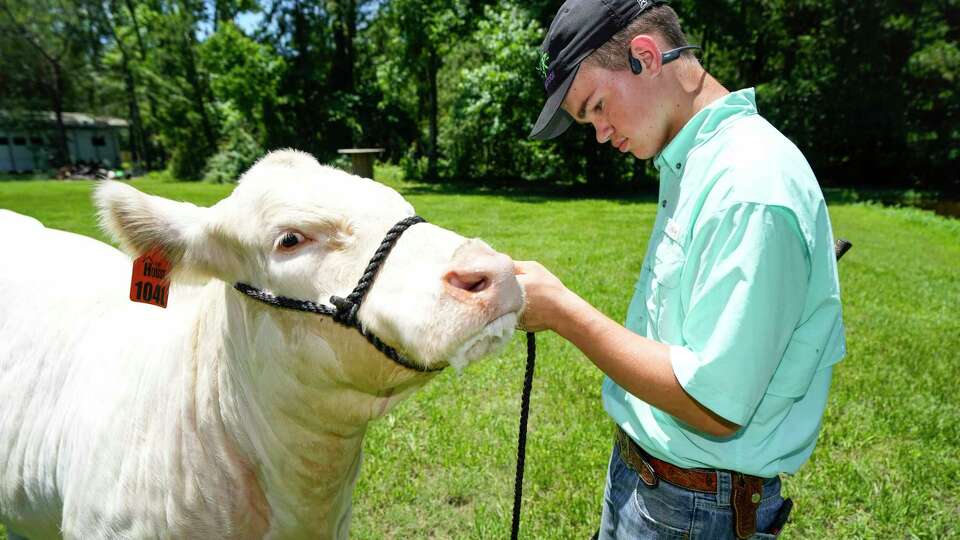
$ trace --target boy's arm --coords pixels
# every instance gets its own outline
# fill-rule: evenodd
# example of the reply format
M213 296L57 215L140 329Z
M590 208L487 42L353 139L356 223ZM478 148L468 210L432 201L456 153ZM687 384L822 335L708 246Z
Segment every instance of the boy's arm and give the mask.
M526 292L527 307L522 325L529 331L552 330L578 347L597 367L628 392L701 432L718 437L730 437L741 427L722 418L703 406L684 391L674 374L670 359L670 350L668 346L636 334L615 322L571 291L539 263L517 261L516 266L517 277Z

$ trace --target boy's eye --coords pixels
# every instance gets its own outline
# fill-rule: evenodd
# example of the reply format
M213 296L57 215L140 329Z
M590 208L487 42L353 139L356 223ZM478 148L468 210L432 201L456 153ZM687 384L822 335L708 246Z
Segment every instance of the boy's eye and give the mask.
M595 112L600 113L598 112L602 112L603 108L603 101L599 101L595 106Z

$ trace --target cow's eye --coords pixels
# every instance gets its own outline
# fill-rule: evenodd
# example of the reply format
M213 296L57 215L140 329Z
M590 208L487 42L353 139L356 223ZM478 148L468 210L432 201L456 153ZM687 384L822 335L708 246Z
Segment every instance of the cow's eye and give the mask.
M305 240L302 234L294 232L288 232L279 240L279 247L282 249L291 249L295 247Z

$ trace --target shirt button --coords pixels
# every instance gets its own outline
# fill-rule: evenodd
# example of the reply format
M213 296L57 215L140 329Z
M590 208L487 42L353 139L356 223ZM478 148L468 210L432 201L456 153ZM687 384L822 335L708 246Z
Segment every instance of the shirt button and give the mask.
M681 168L681 163L678 162L676 165L676 167L679 171Z
M667 204L667 200L663 200L662 203L662 207L665 208Z

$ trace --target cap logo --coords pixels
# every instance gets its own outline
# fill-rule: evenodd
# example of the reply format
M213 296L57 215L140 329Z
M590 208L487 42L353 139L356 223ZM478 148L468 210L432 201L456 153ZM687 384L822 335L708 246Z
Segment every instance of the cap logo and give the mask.
M548 70L549 64L549 53L545 51L541 51L539 57L539 62L537 68L542 78L546 78Z
M638 0L639 8L642 11L648 8L652 1L648 0Z

